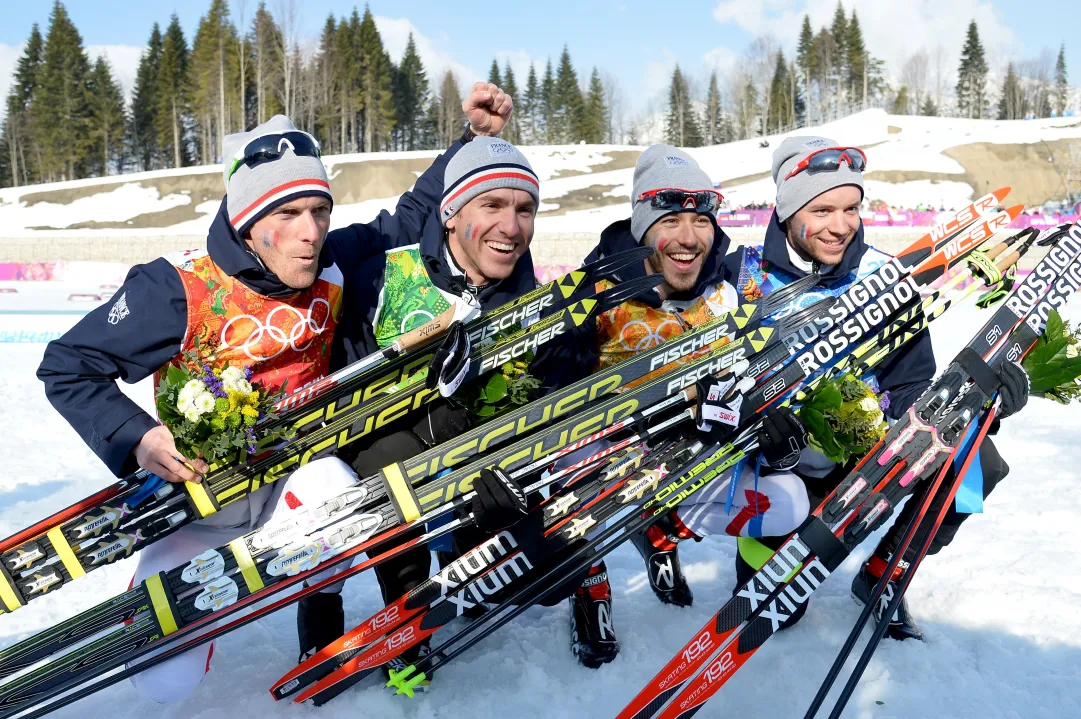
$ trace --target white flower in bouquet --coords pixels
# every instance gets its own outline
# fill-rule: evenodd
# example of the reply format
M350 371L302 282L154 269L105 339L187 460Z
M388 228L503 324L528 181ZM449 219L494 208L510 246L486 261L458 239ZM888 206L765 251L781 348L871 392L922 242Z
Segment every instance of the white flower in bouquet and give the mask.
M196 397L194 401L194 406L199 415L206 414L213 411L215 407L215 398L210 392L204 392Z
M206 387L202 382L196 379L192 379L185 384L178 393L177 406L181 413L186 413L194 407L194 399L201 394L206 393Z
M253 390L252 386L248 380L241 378L236 385L236 391L240 392L246 395L251 393Z
M194 406L184 412L184 416L186 420L194 424L198 422L200 417L199 412Z
M222 371L221 376L223 387L226 391L240 391L240 382L247 384L243 370L237 367L229 366Z

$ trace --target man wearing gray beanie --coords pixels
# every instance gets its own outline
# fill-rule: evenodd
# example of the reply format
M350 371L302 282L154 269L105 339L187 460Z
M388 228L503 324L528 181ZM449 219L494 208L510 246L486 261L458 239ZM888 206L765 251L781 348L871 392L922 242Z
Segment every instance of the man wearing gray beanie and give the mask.
M725 258L725 277L745 299L756 299L813 272L818 278L818 284L775 314L776 318L840 293L887 261L890 257L866 244L859 211L864 195L863 173L868 162L863 150L822 136L788 136L773 153L772 176L776 184L776 208L761 245L747 245ZM721 497L713 505L697 504L680 509L696 534L737 534L736 587L740 586L761 567L792 529L796 528L851 468L837 465L812 448L804 448L796 465L783 471L764 470L757 484L737 484L736 497L752 488L770 508L749 520L739 518L740 507L734 504L728 512ZM879 363L866 379L889 396L891 416L904 411L927 387L936 370L929 334L925 331ZM903 605L889 634L900 638L919 635ZM863 597L858 589L873 584L877 577L862 571L853 586L854 595ZM809 603L804 603L780 626L785 629L800 620Z
M480 101L465 110L473 129L445 164L440 194L423 196L428 209L412 235L398 242L373 246L361 236L351 237L349 228L331 233L333 254L346 275L365 279L346 287L344 304L354 311L344 316L337 335L332 370L392 344L399 337L451 309L461 321L514 300L537 287L529 248L540 198L539 180L526 156L512 144L496 137L510 114L511 102L495 85L476 84L472 95L491 95L490 113L479 112ZM439 399L424 405L419 417L408 417L392 425L390 431L360 439L341 453L360 476L368 476L388 465L413 456L468 429L476 421L469 407ZM385 602L390 602L429 578L430 568L429 545L422 545L375 567ZM538 356L528 370L546 386L562 386L578 378L573 363L544 362ZM443 563L488 538L478 524L454 532L453 542L433 546ZM426 641L384 667L399 670L428 650ZM457 353L469 353L466 342Z
M715 214L721 199L709 177L688 153L672 145L660 144L647 148L637 160L633 177L630 217L605 228L598 244L585 259L586 263L642 245L651 247L655 253L641 264L621 269L614 278L596 283L597 291L609 288L613 283L651 274L662 274L665 283L601 315L577 340L579 364L594 371L620 361L669 340L735 306L736 292L721 279L722 261L730 240L716 224ZM606 566L600 561L572 597L572 650L581 663L594 668L613 660L618 652ZM677 516L671 513L632 540L646 562L651 589L662 602L678 606L689 606L694 599L681 570L675 546L684 536Z
M417 240L428 218L438 218L444 172L455 152L476 135L498 133L510 112L510 101L498 88L482 84L462 103L471 128L417 180L415 188L401 197L394 214L384 211L373 221L328 234L333 198L317 140L280 115L248 131L225 137L223 177L226 193L210 226L206 249L183 252L133 267L109 304L98 307L47 347L38 372L50 401L118 478L144 467L163 482L188 483L186 491L194 494L209 466L199 457L184 457L176 448L173 434L118 389L115 379L134 383L155 374L156 380L186 352L202 347L234 367L249 369L251 379L269 390L297 388L332 371L332 347L357 311L354 291L372 281L351 258ZM356 482L352 468L336 457L311 460L291 475L184 526L140 551L135 581L185 563L203 551L219 547L299 504L316 505ZM175 702L193 693L208 668L213 644L178 655L133 677L138 693L159 702ZM340 585L304 599L298 607L298 630L302 653L323 646L344 633Z

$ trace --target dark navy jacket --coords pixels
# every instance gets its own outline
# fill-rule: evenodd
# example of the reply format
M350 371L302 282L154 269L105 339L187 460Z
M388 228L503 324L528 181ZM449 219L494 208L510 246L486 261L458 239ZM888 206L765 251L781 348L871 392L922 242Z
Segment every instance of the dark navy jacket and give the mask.
M158 423L122 392L116 384L117 378L133 384L151 375L180 352L187 321L186 296L177 271L167 259L163 258L133 267L114 297L123 297L130 315L114 325L108 321L113 302L97 307L61 337L48 345L36 376L44 382L48 400L116 476L123 476L137 469L132 450L144 434ZM441 198L445 165L461 143L455 142L418 180L413 190L401 196L393 214L383 210L372 222L330 232L320 257L320 268L338 262L345 279L342 320L359 315L358 322L343 322L336 333L337 339L352 346L363 342L359 320L375 307L361 304L362 312L357 312L357 303L367 297L362 290L382 281L381 264L384 250L418 241ZM285 297L295 292L266 269L238 236L228 220L224 199L208 233L207 246L211 258L220 268L256 292L271 297ZM360 267L365 258L376 264Z
M885 413L896 419L907 409L930 384L936 370L936 365L929 332L925 330L883 360L873 369L880 391L890 391L890 409ZM767 266L770 278L785 284L808 274L791 263L785 227L774 212L761 249L761 261ZM842 289L856 280L857 272L865 256L871 248L865 242L864 229L862 223L855 237L846 249L841 261L822 276L818 286ZM739 275L745 253L742 249L724 258L724 278L739 289Z

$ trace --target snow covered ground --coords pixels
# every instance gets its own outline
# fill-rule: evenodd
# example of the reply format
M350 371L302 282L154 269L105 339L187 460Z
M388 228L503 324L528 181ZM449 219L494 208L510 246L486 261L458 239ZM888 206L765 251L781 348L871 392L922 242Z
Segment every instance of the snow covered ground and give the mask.
M1081 564L1076 557L1081 511L1081 411L1034 399L1021 416L1006 422L996 442L1014 471L986 503L986 515L971 518L951 548L925 562L908 596L928 641L882 644L844 716L886 718L1081 718ZM63 718L108 717L112 719L224 719L232 717L449 718L485 716L612 717L728 597L734 581L734 542L716 537L680 550L697 600L690 610L662 606L653 598L636 552L625 544L607 559L614 587L614 618L623 648L617 661L595 672L579 667L568 652L568 608L532 609L437 674L431 692L412 700L390 696L370 680L320 709L274 704L265 688L294 664L296 653L293 611L288 609L219 639L211 671L194 697L177 705L160 707L140 700L126 681L55 714ZM0 537L84 496L111 480L106 470L48 404L34 375L44 344L0 344L0 360L7 376L0 384L0 448L8 468L0 477ZM801 717L858 612L847 587L863 556L850 558L815 595L806 618L796 627L775 637L699 714L703 717ZM0 620L0 646L6 646L125 589L135 564L129 559ZM939 361L955 354L981 320L974 307L953 309L932 330ZM345 592L348 619L360 621L379 607L379 593L371 573L350 581ZM17 318L35 317L70 325L79 315L0 315L0 331ZM152 393L146 382L124 389L146 408ZM0 295L0 310L17 310L7 296ZM1081 301L1067 314L1081 319ZM42 297L42 308L57 307Z

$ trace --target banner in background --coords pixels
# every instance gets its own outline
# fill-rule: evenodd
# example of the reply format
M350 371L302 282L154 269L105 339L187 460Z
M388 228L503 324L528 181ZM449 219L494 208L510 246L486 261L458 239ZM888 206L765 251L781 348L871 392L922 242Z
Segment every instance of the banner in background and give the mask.
M932 211L904 212L871 212L860 215L866 227L933 227L937 222L939 213ZM773 214L772 208L764 210L740 210L718 215L717 220L719 227L744 227L767 226ZM1043 229L1078 220L1078 215L1056 215L1022 214L1012 222L1011 227L1021 229L1032 226Z

